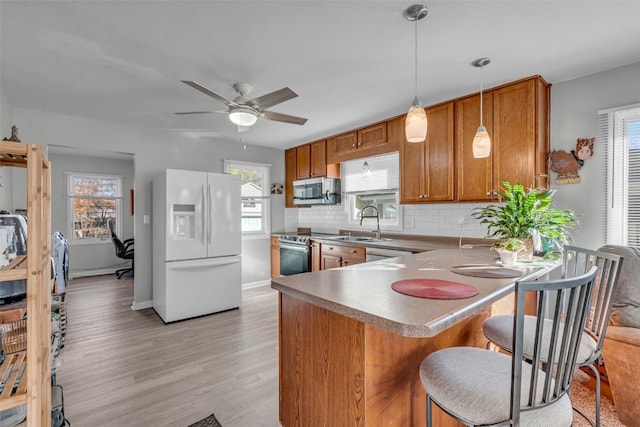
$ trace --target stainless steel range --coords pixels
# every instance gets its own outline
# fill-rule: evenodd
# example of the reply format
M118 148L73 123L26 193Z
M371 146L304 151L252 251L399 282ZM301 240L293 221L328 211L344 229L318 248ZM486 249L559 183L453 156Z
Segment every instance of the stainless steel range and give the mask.
M310 236L300 235L281 235L279 239L280 265L280 274L284 276L307 272L311 272L311 261Z

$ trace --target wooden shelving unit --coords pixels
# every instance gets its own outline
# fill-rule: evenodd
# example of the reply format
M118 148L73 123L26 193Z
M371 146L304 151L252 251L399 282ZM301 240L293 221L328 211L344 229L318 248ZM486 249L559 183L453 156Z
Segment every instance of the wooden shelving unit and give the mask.
M0 411L27 404L27 427L50 427L51 423L51 309L50 256L51 236L50 209L51 196L50 189L50 165L40 145L14 142L0 141L0 166L22 167L27 169L27 213L28 221L27 256L13 262L7 267L0 269L0 281L15 280L26 280L27 292L27 351L5 355L5 360L0 367L0 374L9 372L9 378L0 394Z

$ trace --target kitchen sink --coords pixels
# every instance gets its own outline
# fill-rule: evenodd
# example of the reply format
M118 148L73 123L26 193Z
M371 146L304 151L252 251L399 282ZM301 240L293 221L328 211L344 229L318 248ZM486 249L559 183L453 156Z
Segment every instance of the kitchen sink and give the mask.
M334 237L330 239L333 240L342 241L355 242L366 242L375 241L376 239L372 237L353 236L337 236L339 237Z
M341 241L348 242L372 242L389 241L393 239L385 238L377 239L373 237L359 236L338 236L336 237L332 237L331 240Z

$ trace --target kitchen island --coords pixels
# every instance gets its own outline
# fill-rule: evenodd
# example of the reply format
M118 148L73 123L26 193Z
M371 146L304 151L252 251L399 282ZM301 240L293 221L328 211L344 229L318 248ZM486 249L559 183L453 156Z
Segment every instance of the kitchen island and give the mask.
M515 281L541 277L557 266L558 262L533 262L515 266L523 274L518 278L480 278L457 274L451 271L451 267L472 264L495 265L496 253L484 248L438 250L353 266L272 279L272 287L280 292L279 311L279 351L280 421L282 426L425 426L425 395L418 375L420 362L430 353L441 348L462 345L484 347L486 343L481 331L482 321L492 314L511 312L513 307L511 297ZM417 278L447 280L471 285L478 289L478 295L463 299L441 300L413 297L391 290L391 284L400 280ZM436 426L459 425L438 411L433 419Z

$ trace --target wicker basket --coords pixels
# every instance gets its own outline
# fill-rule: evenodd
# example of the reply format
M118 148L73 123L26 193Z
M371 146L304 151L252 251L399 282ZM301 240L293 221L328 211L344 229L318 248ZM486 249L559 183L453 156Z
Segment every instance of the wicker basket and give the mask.
M0 331L2 331L2 349L6 355L7 354L26 350L27 338L27 321L25 319L13 322L0 323Z

